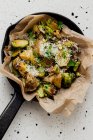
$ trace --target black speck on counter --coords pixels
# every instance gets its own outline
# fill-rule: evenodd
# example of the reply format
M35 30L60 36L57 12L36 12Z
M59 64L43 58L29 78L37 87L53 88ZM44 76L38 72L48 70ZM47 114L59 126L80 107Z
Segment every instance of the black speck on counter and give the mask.
M26 113L25 116L27 115Z
M86 109L86 114L88 112Z
M37 126L38 126L37 122L36 125Z
M88 27L85 28L88 29Z
M80 24L79 21L78 24Z
M83 130L85 130L85 127L83 127Z
M87 14L89 12L86 11L85 13Z
M84 7L80 6L81 9Z
M19 123L19 125L20 125L20 124Z
M19 131L17 131L17 134L19 134Z
M75 18L78 18L78 16L75 16Z
M91 83L92 85L92 82Z
M75 129L74 130L75 132Z
M50 116L49 112L47 115Z
M62 134L62 132L59 133Z
M85 100L86 102L86 97Z
M84 31L84 30L83 29L83 31Z
M71 15L74 16L74 12L72 12Z
M30 113L31 115L31 112Z
M12 23L9 24L12 25Z
M28 138L28 137L29 136L25 137Z
M30 0L27 1L30 2Z

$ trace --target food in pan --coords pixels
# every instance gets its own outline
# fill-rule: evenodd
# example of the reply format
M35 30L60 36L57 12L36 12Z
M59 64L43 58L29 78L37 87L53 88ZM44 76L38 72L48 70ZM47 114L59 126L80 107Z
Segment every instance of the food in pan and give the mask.
M75 42L68 38L62 31L64 27L62 21L58 21L54 19L49 17L47 20L42 20L37 23L33 25L33 27L26 32L25 40L20 38L12 40L11 45L5 48L5 53L12 58L9 64L9 68L11 72L23 82L24 88L26 94L30 94L35 91L40 98L49 97L49 98L58 93L56 92L61 88L69 88L74 81L74 80L80 76L79 69L80 63L81 63L79 58L80 50L78 43Z
M28 101L29 101L36 97L39 103L47 112L52 113L59 113L61 112L66 115L70 115L73 111L75 107L78 103L82 103L85 96L91 80L90 66L93 65L93 40L90 39L68 28L64 23L65 21L60 18L56 19L45 14L38 15L30 15L22 19L9 34L9 45L4 48L5 57L4 62L0 67L0 72L17 83L20 87L22 92L23 97Z

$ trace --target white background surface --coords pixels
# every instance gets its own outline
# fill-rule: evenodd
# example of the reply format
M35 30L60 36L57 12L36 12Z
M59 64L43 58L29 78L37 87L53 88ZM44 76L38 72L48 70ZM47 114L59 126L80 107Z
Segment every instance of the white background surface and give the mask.
M83 104L77 106L77 107L73 114L68 118L63 118L61 114L59 115L52 115L48 116L46 112L38 105L38 103L25 102L21 107L11 125L2 140L54 140L93 140L93 86L92 82L89 89L87 92L87 96ZM5 32L7 28L12 22L12 24L14 23L23 17L29 14L36 12L47 11L54 12L65 15L75 22L83 31L85 35L90 36L88 37L93 38L93 0L30 0L30 2L27 1L29 0L0 0L0 49L1 49L4 37ZM0 76L0 115L11 98L11 93L13 93L13 90L6 78ZM72 12L74 12L74 16L71 15ZM79 16L76 19L75 16ZM85 28L88 27L88 29Z

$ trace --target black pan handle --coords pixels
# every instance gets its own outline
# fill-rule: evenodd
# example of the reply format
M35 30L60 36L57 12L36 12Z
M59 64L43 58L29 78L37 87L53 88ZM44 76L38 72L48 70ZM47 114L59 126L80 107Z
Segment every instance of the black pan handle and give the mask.
M0 117L0 140L1 140L9 126L14 118L19 109L22 104L24 100L21 95L15 93L13 97L3 112Z

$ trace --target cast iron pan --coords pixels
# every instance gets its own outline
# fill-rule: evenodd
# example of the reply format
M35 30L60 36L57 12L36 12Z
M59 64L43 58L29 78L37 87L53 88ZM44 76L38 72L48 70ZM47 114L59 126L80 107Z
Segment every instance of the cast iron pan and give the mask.
M0 140L1 140L5 133L12 121L18 111L20 107L24 101L24 100L21 93L20 87L13 81L9 79L8 80L10 84L11 84L14 89L14 95L9 103L3 112L0 117ZM38 13L34 13L37 14L47 14L55 18L55 19L63 21L63 23L69 27L71 29L81 34L83 34L79 27L76 24L66 17L63 16L55 13L45 12L42 12ZM1 58L3 64L4 57L4 53L3 51L5 46L7 46L9 42L9 34L12 29L14 29L14 28L19 21L16 24L12 25L9 27L8 28L5 35L4 41L2 47L1 54Z

